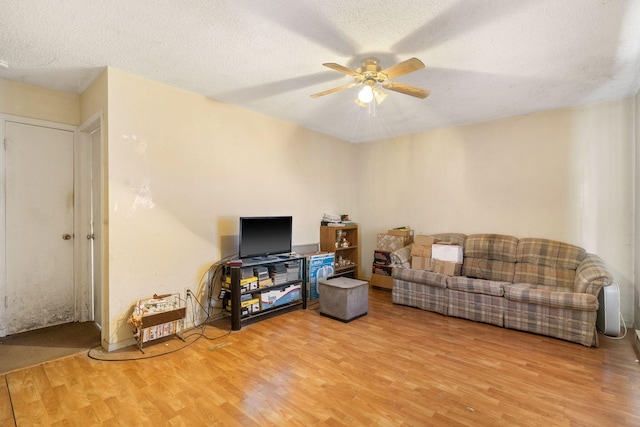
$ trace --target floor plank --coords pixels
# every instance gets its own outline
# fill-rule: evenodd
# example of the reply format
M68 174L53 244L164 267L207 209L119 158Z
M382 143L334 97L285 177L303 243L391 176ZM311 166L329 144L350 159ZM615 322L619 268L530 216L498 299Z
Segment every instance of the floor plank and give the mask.
M7 427L15 427L15 422L11 400L8 388L7 380L5 376L0 376L0 426Z
M12 418L2 417L13 406L16 425L237 425L241 426L326 425L330 426L359 425L404 426L433 425L490 426L571 425L640 425L640 368L633 349L632 334L623 340L600 339L601 347L596 349L558 340L440 315L392 304L389 291L371 290L368 315L347 324L318 315L316 303L308 308L256 323L216 341L201 339L177 352L150 359L108 362L91 359L83 353L0 376L0 425L15 425ZM210 337L224 335L227 321L206 328Z

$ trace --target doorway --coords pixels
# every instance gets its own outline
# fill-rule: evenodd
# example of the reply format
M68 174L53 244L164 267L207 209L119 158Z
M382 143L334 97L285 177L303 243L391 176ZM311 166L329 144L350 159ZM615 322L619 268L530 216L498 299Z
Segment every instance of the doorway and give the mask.
M92 307L92 313L91 317L99 328L102 329L103 319L103 311L102 248L103 237L102 222L102 199L103 195L102 188L103 184L102 175L102 136L101 113L99 113L80 126L80 146L88 152L82 157L87 160L88 170L87 176L89 183L88 188L80 189L88 195L88 230L86 236L88 255L86 269L90 283Z
M80 149L77 127L19 117L0 115L1 133L4 143L0 164L2 183L0 187L0 225L3 229L0 248L0 336L32 330L70 322L92 320L92 286L90 278L90 243L83 237L88 234L87 208L81 209L88 202L81 184L88 168L79 166L90 162L85 149Z

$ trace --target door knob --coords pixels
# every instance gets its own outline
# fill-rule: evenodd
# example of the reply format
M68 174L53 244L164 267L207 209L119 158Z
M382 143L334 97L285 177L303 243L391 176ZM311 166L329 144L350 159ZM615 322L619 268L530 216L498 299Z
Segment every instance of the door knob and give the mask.
M93 234L89 234L85 237L89 240L93 240L95 237L96 236L92 233Z
M69 234L63 234L62 236L63 240L69 240L73 237Z

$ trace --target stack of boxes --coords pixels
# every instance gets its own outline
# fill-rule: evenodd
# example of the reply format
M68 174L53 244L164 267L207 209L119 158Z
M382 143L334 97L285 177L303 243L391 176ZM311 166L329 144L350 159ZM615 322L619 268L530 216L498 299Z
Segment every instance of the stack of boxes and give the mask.
M431 263L432 246L435 240L432 236L417 235L411 250L411 269L427 270L431 270L432 262Z
M258 277L254 275L254 269L249 267L241 269L240 278L240 288L243 293L254 290L258 289ZM226 289L229 290L231 286L231 278L230 274L226 275L223 284Z
M393 281L391 274L393 266L391 259L391 252L413 243L414 231L408 228L387 230L387 233L379 233L377 236L376 249L374 252L374 258L370 283L373 286L388 289L392 289Z
M443 242L436 243L436 240L430 236L416 235L415 242L411 250L411 269L427 270L449 275L460 275L463 261L463 249L461 246Z
M259 280L255 273L254 269L250 267L241 269L240 278L241 276L240 287L242 293L241 298L241 315L249 314L260 310L260 300L248 292L258 289ZM231 276L227 275L223 283L226 290L229 290L231 285ZM226 303L225 307L227 311L231 311L231 298L225 298Z
M252 294L242 294L241 297L241 316L242 316L260 311L260 301L258 298L254 298ZM231 302L230 299L227 303L227 311L231 311Z

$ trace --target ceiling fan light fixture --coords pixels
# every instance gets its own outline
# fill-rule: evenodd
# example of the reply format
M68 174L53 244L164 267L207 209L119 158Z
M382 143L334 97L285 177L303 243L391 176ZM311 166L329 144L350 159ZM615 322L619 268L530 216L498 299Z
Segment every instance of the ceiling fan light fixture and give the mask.
M358 95L358 99L361 103L366 104L367 104L372 101L374 96L373 93L372 87L368 85L364 85L362 89L359 91Z
M378 105L379 105L387 98L388 94L378 88L374 88L373 91L373 95Z

